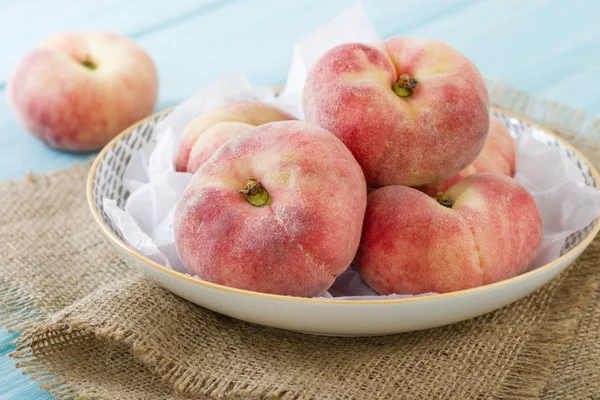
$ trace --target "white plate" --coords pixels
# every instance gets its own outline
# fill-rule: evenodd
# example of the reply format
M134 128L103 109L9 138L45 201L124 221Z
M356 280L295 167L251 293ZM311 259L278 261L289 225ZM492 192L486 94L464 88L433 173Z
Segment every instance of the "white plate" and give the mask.
M123 175L132 153L149 141L157 122L166 115L166 111L148 117L124 131L107 145L96 158L88 177L87 192L88 202L94 218L110 241L123 255L159 285L192 302L208 309L242 320L268 326L307 333L342 336L383 335L432 328L472 318L500 308L529 294L551 280L570 265L588 246L600 229L600 222L596 220L586 228L571 235L565 241L560 258L534 270L511 279L472 289L438 295L402 299L361 301L326 299L309 299L260 293L231 288L203 281L167 268L138 253L124 242L100 206L102 198L116 199L118 206L123 206L128 195L123 186ZM513 136L517 137L526 131L533 131L549 145L561 148L577 165L589 186L597 187L600 177L590 162L578 151L566 141L553 133L524 119L494 107L494 113L507 125Z

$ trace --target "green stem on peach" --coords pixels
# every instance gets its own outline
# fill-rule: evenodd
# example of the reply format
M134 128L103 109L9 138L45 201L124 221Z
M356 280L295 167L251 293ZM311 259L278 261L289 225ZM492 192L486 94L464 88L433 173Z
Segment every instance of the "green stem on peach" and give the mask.
M415 88L418 83L419 82L408 74L402 74L396 83L392 86L392 90L393 90L395 94L402 98L407 98L411 97L413 93L413 89Z
M239 190L240 193L244 194L247 201L252 205L256 207L263 207L271 204L271 198L268 192L261 183L254 178L250 177L248 181L245 189Z
M81 65L91 70L95 70L97 67L97 65L93 62L89 56L90 55L86 55L82 61L81 60Z
M443 192L439 192L436 197L436 201L441 205L448 208L452 208L453 204L454 206L454 201L451 200L447 198L446 194Z

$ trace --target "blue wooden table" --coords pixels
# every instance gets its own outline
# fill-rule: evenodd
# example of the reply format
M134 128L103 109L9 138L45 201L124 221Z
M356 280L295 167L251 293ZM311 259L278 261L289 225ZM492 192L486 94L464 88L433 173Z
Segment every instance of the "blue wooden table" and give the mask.
M100 2L21 0L0 0L0 180L16 179L28 172L43 172L66 167L91 156L63 153L49 149L31 137L21 128L9 109L4 90L10 71L20 56L42 38L57 31L99 29L120 32L133 38L150 53L159 68L160 90L157 110L177 104L203 84L228 72L241 71L256 85L277 85L284 84L295 41L340 13L353 0L297 0L291 1L263 0L200 0L140 1L104 0ZM469 56L487 77L499 79L539 96L600 115L600 26L596 18L600 13L600 2L593 0L549 1L495 0L470 1L466 0L365 0L364 4L381 36L408 35L442 39ZM6 356L15 348L11 343L18 335L0 329L0 399L44 399L49 397L13 367L14 362Z

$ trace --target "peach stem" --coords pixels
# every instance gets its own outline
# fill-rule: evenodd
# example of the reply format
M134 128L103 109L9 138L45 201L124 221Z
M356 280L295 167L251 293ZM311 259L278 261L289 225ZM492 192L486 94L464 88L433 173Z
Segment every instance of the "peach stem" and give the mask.
M250 177L248 181L245 189L239 190L240 193L244 194L247 201L252 205L256 207L263 207L269 205L271 202L271 198L268 192L261 183L254 178Z
M417 80L413 78L408 74L402 74L396 83L392 86L392 90L396 93L395 94L402 98L408 98L412 96L413 90L416 86L418 82Z
M436 197L436 201L441 205L448 208L452 208L452 207L454 203L452 200L448 199L445 193L443 192L439 192Z
M82 66L91 70L95 70L97 67L97 65L93 62L89 56L90 55L86 55L81 63Z

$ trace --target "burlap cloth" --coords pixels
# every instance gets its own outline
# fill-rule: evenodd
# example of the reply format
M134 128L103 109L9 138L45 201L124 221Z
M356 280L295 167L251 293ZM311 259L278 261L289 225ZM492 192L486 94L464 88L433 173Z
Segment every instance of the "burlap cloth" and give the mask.
M600 241L596 239L575 264L544 288L508 307L473 320L433 330L375 338L336 338L305 335L252 325L202 309L175 296L147 280L114 251L93 222L86 204L84 189L87 167L79 166L53 174L28 177L21 181L0 183L2 210L0 217L0 324L22 332L19 349L13 356L20 359L19 366L58 398L155 399L208 398L357 399L476 399L498 398L519 399L571 399L600 398ZM596 129L585 115L532 99L504 85L495 85L492 91L494 101L565 133L599 165L596 149L580 135Z

